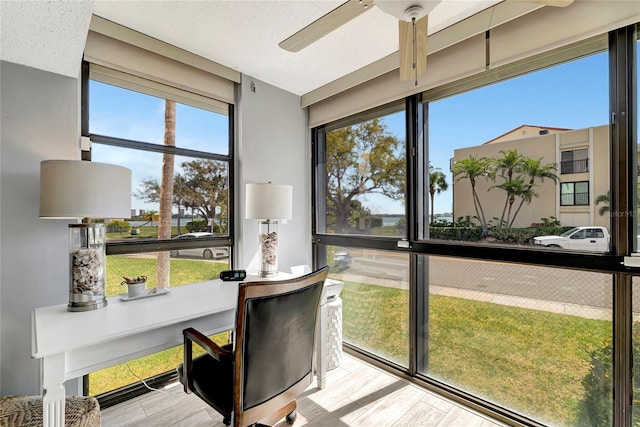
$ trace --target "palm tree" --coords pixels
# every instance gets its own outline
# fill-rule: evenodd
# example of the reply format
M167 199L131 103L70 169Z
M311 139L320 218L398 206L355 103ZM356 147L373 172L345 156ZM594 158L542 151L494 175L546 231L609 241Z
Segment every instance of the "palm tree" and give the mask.
M483 231L485 236L487 232L487 224L483 210L476 190L477 178L493 179L494 173L491 160L485 157L478 159L477 154L456 162L452 170L454 178L458 181L462 179L468 179L471 185L473 202L477 217L481 224Z
M438 169L440 168L435 168L431 165L429 165L429 185L431 216L431 220L432 224L435 220L434 211L434 203L435 193L439 194L444 191L448 190L448 185L445 174Z
M610 192L608 191L606 192L608 193L599 195L595 200L595 205L599 205L601 203L604 205L600 207L598 211L599 215L602 216L609 212L610 212Z
M507 227L510 221L512 207L515 201L516 196L522 196L527 188L523 180L519 178L505 181L501 184L491 188L499 188L506 192L506 201L502 216L500 220L500 227ZM505 218L505 210L506 212L506 221Z
M503 156L494 160L494 166L496 170L504 180L504 183L494 187L504 189L507 193L502 213L499 224L499 227L506 226L509 222L509 217L513 203L514 203L516 194L514 191L518 189L523 190L522 182L514 182L514 173L518 173L522 170L525 157L519 154L516 149L511 149L507 151L501 150L498 152ZM508 206L509 214L506 221L504 219Z
M139 226L141 227L149 224L153 225L154 222L158 222L157 221L159 217L157 211L153 210L149 210L141 217L147 221Z
M557 169L557 165L554 163L543 165L542 162L543 158L538 159L526 158L522 165L522 173L530 178L525 191L521 196L521 201L508 226L512 227L519 212L525 202L529 204L533 197L537 197L538 195L533 189L536 184L535 182L538 178L542 183L546 177L556 182L560 179L556 174Z
M158 235L158 240L164 240L171 239L171 229L173 198L174 172L174 155L166 153L163 156L162 172L160 190L160 205ZM175 146L176 116L176 105L175 101L165 100L165 123L164 146ZM168 288L170 284L170 254L166 251L159 251L157 255L157 287L162 288Z

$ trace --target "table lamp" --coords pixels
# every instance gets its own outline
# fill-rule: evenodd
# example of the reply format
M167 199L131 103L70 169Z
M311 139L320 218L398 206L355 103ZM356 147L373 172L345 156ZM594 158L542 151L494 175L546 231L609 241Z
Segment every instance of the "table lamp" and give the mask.
M278 272L278 257L277 253L278 237L278 220L288 220L292 218L292 185L277 185L269 183L246 184L245 218L250 219L261 219L259 227L259 250L260 268L258 272L259 277L274 277Z
M131 213L131 171L124 167L96 162L73 160L46 160L41 162L40 171L40 219L84 219L82 224L69 224L69 311L88 311L104 307L107 303L105 296L106 262L105 223L89 223L89 218L129 218Z

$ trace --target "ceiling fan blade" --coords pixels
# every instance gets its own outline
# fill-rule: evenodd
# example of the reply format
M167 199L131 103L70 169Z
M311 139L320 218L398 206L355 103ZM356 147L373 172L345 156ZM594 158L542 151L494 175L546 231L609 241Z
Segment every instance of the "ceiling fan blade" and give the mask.
M305 27L280 43L279 46L284 49L291 52L297 52L306 47L363 13L372 8L374 3L373 0L349 0Z
M568 6L574 2L576 0L509 0L512 1L516 1L529 3L540 4L547 6L561 7L565 7Z
M416 44L414 49L414 30L412 22L399 21L399 45L400 67L400 76L401 80L409 80L416 79L426 72L427 52L427 41L428 15L426 15L415 22L415 39ZM414 70L414 60L416 68Z

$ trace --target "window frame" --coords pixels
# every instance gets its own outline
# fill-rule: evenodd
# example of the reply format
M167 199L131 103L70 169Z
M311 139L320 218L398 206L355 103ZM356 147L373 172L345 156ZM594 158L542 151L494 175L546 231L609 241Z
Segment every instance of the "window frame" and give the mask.
M406 109L414 115L407 115L407 132L415 131L407 136L407 161L412 171L408 178L407 206L415 205L407 214L409 234L407 241L401 244L400 240L361 236L328 235L317 231L317 191L323 179L318 176L317 161L323 157L324 132L332 123L312 128L313 159L311 164L314 169L312 206L314 215L312 234L314 266L326 261L326 246L348 246L411 253L410 279L410 357L409 370L399 367L388 361L345 343L346 349L387 370L401 374L419 384L434 389L456 400L508 423L515 421L523 425L540 425L531 419L429 378L416 372L428 362L428 354L417 354L417 348L424 348L425 332L428 328L428 290L417 284L426 282L428 267L428 256L433 255L573 269L610 274L612 279L614 340L613 416L615 426L631 426L633 385L631 352L632 340L631 282L632 274L624 265L623 258L634 249L638 225L632 215L618 215L611 219L611 253L575 253L522 247L484 246L480 252L474 243L431 241L421 238L420 219L413 216L425 203L416 178L424 164L417 160L422 144L427 142L426 132L421 131L428 115L428 108L421 110L422 100L432 101L523 74L595 53L606 51L609 55L610 112L614 122L609 124L611 193L611 212L629 212L636 199L635 188L629 189L630 178L636 179L639 169L636 162L637 124L636 120L637 92L635 75L631 73L637 57L638 23L534 56L435 88L404 98L407 104L419 105L416 109Z
M221 161L227 162L228 177L227 236L200 237L192 239L150 240L135 242L106 242L105 247L106 255L118 255L187 249L198 249L210 247L223 247L228 248L229 261L229 268L234 268L235 262L235 222L236 218L235 211L235 108L233 104L228 104L228 154L225 155L176 147L172 147L90 133L89 128L89 98L90 64L83 60L81 66L80 96L81 110L81 136L87 138L93 143L117 146L123 148L137 149L143 152L154 152ZM178 377L176 371L169 371L146 379L144 385L138 382L117 389L99 396L100 407L106 408L143 394L149 391L149 387L160 387L176 381ZM85 161L91 161L91 147L81 146L81 159ZM89 374L83 376L82 386L84 395L89 395Z
M589 206L590 202L589 201L590 192L589 194L590 188L589 181L571 181L567 182L560 182L560 206ZM576 189L578 185L576 184L586 184L586 192L577 192ZM564 202L563 196L569 195L571 193L572 197L573 203L568 203ZM577 203L578 195L586 195L586 203ZM573 191L570 193L563 192L564 186L566 185L570 185L573 187Z
M220 154L184 148L167 146L140 141L125 139L107 135L93 134L89 132L89 101L90 63L84 60L82 64L81 87L81 134L93 143L151 152L219 161L226 163L228 172L228 202L227 211L228 215L227 236L215 236L184 240L149 240L133 242L106 242L106 255L120 255L127 254L213 247L229 247L229 266L233 269L234 259L235 214L234 210L235 170L234 151L235 147L234 118L234 104L228 104L228 155ZM82 147L82 160L91 160L91 147ZM133 90L122 86L115 86L127 90ZM217 105L221 101L215 101Z

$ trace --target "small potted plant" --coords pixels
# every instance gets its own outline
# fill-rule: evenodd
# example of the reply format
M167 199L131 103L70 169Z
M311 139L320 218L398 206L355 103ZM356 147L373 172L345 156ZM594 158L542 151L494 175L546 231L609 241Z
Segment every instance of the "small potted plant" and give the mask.
M144 295L147 276L128 277L124 276L121 285L128 285L128 298L138 297Z

